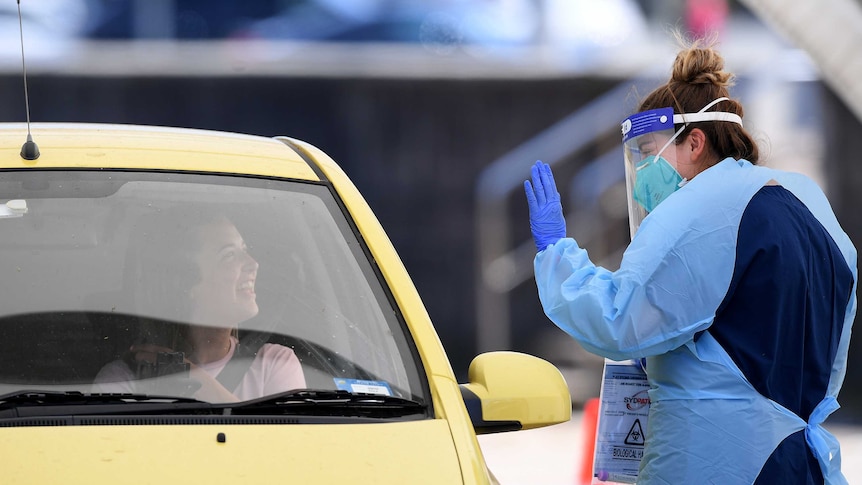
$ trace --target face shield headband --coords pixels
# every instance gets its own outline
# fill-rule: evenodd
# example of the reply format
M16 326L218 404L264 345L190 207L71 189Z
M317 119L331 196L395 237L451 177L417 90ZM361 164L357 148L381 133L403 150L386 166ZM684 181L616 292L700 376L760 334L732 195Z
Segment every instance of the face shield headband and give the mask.
M727 112L706 112L707 109L722 101L729 100L727 97L721 97L714 100L709 103L696 113L676 114L673 115L673 125L681 124L685 125L678 130L673 135L658 152L657 157L660 157L662 152L681 134L690 123L709 121L723 121L734 122L742 126L743 124L742 119L738 114Z
M661 108L637 113L627 118L621 125L623 135L627 188L631 233L633 235L641 220L661 202L687 182L670 162L660 156L685 129L690 123L710 121L720 121L733 122L742 126L742 120L739 115L727 112L705 111L720 102L728 100L727 96L713 100L696 113L673 114L673 108ZM674 125L684 125L674 132Z

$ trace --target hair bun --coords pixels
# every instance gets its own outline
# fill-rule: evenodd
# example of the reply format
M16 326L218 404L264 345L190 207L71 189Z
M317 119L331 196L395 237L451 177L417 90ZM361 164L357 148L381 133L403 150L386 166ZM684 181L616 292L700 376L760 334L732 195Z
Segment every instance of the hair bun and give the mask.
M671 81L675 82L693 84L713 84L719 87L727 88L733 84L733 74L724 70L724 59L717 51L709 47L702 47L694 45L680 51L677 55L673 65Z

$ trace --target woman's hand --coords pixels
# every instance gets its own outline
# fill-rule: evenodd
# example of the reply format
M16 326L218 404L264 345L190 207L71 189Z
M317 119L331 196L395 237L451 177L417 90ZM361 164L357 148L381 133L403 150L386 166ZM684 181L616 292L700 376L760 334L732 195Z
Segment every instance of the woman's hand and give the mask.
M152 390L164 394L171 395L178 394L184 396L190 395L196 399L209 402L235 402L240 400L223 386L217 379L183 356L183 363L189 366L188 376L182 376L174 373L157 376L149 380L148 385L152 386ZM151 364L156 364L159 353L176 353L173 349L153 344L134 344L129 350L135 362L140 363L145 362Z
M190 377L202 385L193 395L194 398L204 401L217 403L220 402L236 402L240 400L222 385L217 379L193 363L190 363Z
M129 350L133 357L134 361L139 362L147 362L152 364L156 363L157 357L159 353L171 353L175 352L174 350L166 347L147 343L142 344L135 344L131 346Z

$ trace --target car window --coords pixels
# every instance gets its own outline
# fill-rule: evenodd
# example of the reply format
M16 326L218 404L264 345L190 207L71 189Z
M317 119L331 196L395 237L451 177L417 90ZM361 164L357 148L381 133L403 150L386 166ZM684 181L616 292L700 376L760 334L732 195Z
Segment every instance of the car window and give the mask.
M426 383L420 373L414 345L366 250L326 184L234 176L118 171L7 171L0 181L0 248L0 393L25 389L90 390L129 378L135 385L161 378L147 361L143 367L129 355L129 349L142 343L185 352L185 359L199 348L188 343L205 328L232 325L233 357L221 363L222 371L236 367L247 399L279 390L272 377L294 357L300 364L305 387L389 394L425 402ZM171 352L156 352L167 376L183 370L169 370ZM293 376L282 381L282 385L297 386ZM209 221L210 232L195 228ZM131 392L135 386L119 388Z

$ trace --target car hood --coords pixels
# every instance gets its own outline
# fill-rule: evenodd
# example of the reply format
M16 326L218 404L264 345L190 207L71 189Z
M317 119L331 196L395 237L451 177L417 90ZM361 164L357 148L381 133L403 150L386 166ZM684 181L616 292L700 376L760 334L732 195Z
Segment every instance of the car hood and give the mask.
M464 482L446 420L435 419L397 423L367 424L263 425L180 425L31 427L8 428L0 432L0 456L4 457L3 482L20 484L71 483L205 483L209 485L247 483L291 483L314 484L349 483L404 484L451 484ZM224 434L224 443L217 440L220 433Z

